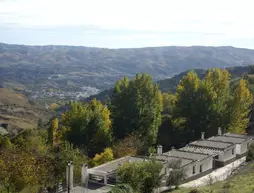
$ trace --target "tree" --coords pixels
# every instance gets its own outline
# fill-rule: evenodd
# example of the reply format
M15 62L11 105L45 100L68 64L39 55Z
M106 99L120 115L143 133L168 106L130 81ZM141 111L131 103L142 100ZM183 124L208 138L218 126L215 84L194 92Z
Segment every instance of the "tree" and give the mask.
M108 193L134 193L134 192L131 186L127 184L118 184L114 186Z
M166 181L167 186L171 186L169 187L175 186L176 190L177 189L180 183L186 176L185 170L182 166L181 168L181 160L174 160L176 161L172 161L168 164L168 168L172 171L170 171Z
M253 101L253 97L250 91L247 87L245 80L241 79L239 84L235 90L234 89L233 97L232 97L230 102L228 115L230 120L230 124L228 130L234 133L243 133L247 127L249 122L249 119L250 107Z
M120 140L115 143L112 148L114 153L114 157L116 158L120 158L126 156L134 156L140 153L142 146L143 148L143 143L139 138L139 137L133 134L127 136L122 140Z
M59 105L55 103L52 103L49 107L49 109L53 111L59 108Z
M195 139L195 135L193 136L195 130L201 130L201 129L199 124L203 113L204 112L198 111L199 107L203 105L198 100L199 91L200 85L200 80L195 72L188 72L182 79L179 84L177 88L176 95L176 99L174 113L174 118L173 122L174 126L180 129L180 130L184 130L186 138L190 138L188 139L191 140Z
M96 154L94 158L93 157L93 162L94 166L97 166L113 160L114 159L113 152L111 148L107 148L104 150L105 151L99 154Z
M195 140L200 137L200 133L204 131L207 137L212 136L217 134L217 128L221 127L232 132L243 132L246 127L249 120L248 116L249 112L249 108L252 102L252 96L245 83L242 79L239 85L232 94L229 86L230 74L225 70L215 69L213 70L208 70L204 79L200 80L194 72L187 73L180 82L177 89L176 95L175 110L174 108L172 123L176 127L185 135L186 141L191 140Z
M166 114L171 116L173 113L175 103L176 99L175 95L168 93L165 92L162 94L163 98L163 114Z
M65 134L65 138L76 146L82 147L87 149L89 157L93 157L96 153L101 152L108 146L111 144L111 128L110 113L109 109L94 98L90 103L86 104L78 103L76 102L71 104L71 109L64 113L62 117L62 123L66 130Z
M161 180L164 177L161 174L162 167L163 167L161 163L159 163L154 160L149 160L151 161L140 161L131 163L127 163L120 167L117 172L117 180L122 183L128 184L133 188L134 192L145 193L152 193L155 188L159 187Z
M58 125L59 122L57 118L53 118L55 119L51 120L49 129L48 130L48 143L51 145L53 145L58 142L59 139L58 138L57 131L59 126Z
M171 148L171 147L174 143L179 144L181 140L180 139L180 135L181 137L179 130L177 130L176 126L175 128L172 122L173 120L173 115L175 108L176 96L172 94L168 93L164 92L166 93L163 93L163 107L162 118L162 122L159 128L158 133L157 140L157 144L159 144L163 146L164 150L167 150Z
M44 155L46 155L48 152L49 147L47 145L47 132L44 130L31 129L27 129L20 133L12 139L12 143L13 145L29 152L32 152L39 156Z
M74 182L80 182L81 178L81 165L86 163L87 161L86 157L84 155L80 149L72 147L74 146L65 140L64 142L60 144L57 146L53 147L49 153L49 156L52 161L52 165L54 169L52 176L53 177L51 186L52 185L57 185L58 182L63 182L67 179L65 179L66 175L66 167L68 162L72 160L74 167Z
M251 143L248 148L248 152L247 156L246 160L247 158L247 161L251 161L254 160L254 143Z
M126 77L118 81L115 85L113 94L109 105L111 113L111 117L113 122L113 134L116 139L124 139L128 135L134 132L146 142L148 146L155 143L157 136L158 128L161 122L162 102L162 95L157 86L153 84L151 76L144 74L137 74L136 77L130 80Z

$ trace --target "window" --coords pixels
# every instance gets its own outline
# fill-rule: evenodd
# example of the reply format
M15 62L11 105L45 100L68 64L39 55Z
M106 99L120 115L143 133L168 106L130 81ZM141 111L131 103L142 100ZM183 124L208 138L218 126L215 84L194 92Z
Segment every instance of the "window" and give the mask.
M195 166L193 166L193 174L197 173L196 172Z
M233 148L232 150L232 154L233 156L235 152Z
M213 158L217 160L219 159L219 155L218 155Z
M203 167L202 169L203 165L200 165L200 173L203 172Z

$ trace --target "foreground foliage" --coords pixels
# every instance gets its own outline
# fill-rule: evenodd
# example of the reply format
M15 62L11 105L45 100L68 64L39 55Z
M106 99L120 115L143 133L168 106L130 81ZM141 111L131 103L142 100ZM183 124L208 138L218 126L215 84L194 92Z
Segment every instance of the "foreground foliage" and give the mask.
M127 163L120 167L117 173L117 180L118 182L128 184L133 188L134 192L141 193L152 193L155 188L159 187L161 180L164 177L161 174L162 167L163 167L161 163L156 162L155 160L150 160L152 161L142 161L131 163Z
M111 190L112 191L107 192L110 193L134 193L134 192L131 186L127 184L118 184L114 186Z
M65 182L65 176L66 166L69 161L73 161L74 165L74 179L76 182L80 182L81 173L80 171L81 167L79 167L87 161L84 155L80 150L75 148L67 142L64 142L55 146L52 146L47 143L47 132L38 130L26 130L11 140L6 140L6 137L3 139L9 143L3 143L0 147L0 188L9 192L19 192L26 188L32 191L38 191L43 188L50 187L53 192L59 182Z

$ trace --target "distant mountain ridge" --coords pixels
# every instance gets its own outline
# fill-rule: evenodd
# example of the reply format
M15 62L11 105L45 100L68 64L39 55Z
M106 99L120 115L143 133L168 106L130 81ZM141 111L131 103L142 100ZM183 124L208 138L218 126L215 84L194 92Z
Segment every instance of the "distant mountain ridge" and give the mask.
M221 68L254 64L254 50L230 47L207 47L203 46L181 47L176 46L162 47L154 47L126 49L116 49L96 48L77 46L38 46L12 45L0 43L0 86L9 87L15 84L22 88L34 89L51 88L62 90L79 90L83 86L90 86L103 89L112 87L116 80L120 79L125 75L132 77L137 73L141 73L145 72L153 76L155 80L164 79L180 73L190 69L203 69L221 67Z
M248 84L249 89L254 93L254 75L243 76L249 73L250 69L250 67L254 68L254 64L250 66L240 66L225 68L229 71L231 79L231 84L238 84L240 78L245 78ZM164 92L175 93L175 92L180 81L189 71L189 70L178 74L170 78L165 79L161 80L155 82L159 87L162 92ZM104 102L110 99L111 96L113 92L113 88L110 88L88 98L86 99L89 100L95 98ZM192 69L198 76L201 80L205 77L207 70L203 69Z

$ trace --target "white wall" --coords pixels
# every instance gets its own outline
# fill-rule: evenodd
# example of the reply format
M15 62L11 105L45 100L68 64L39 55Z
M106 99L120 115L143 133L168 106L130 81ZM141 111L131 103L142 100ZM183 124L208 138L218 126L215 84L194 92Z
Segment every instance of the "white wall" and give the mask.
M227 161L236 157L236 146L233 146L233 147L225 151L219 155L219 161L223 161L223 162ZM234 149L234 154L232 154L232 149Z
M185 166L187 178L188 177L194 176L200 174L200 165L202 165L202 173L213 168L213 159L214 158L211 157L207 158L207 159L195 162L186 166ZM193 174L193 166L195 166L195 174Z
M215 170L209 174L200 178L187 183L181 185L180 187L196 187L203 186L209 184L209 183L211 179L215 180L212 182L221 181L222 181L226 179L230 176L232 171L236 169L235 168L239 167L244 161L245 163L246 157L243 157L221 168L219 168Z
M245 141L247 142L241 144L240 154L246 153L248 151L248 147L249 141Z
M240 155L238 154L241 154L241 148L242 144L236 144L236 150L235 148L236 154Z

